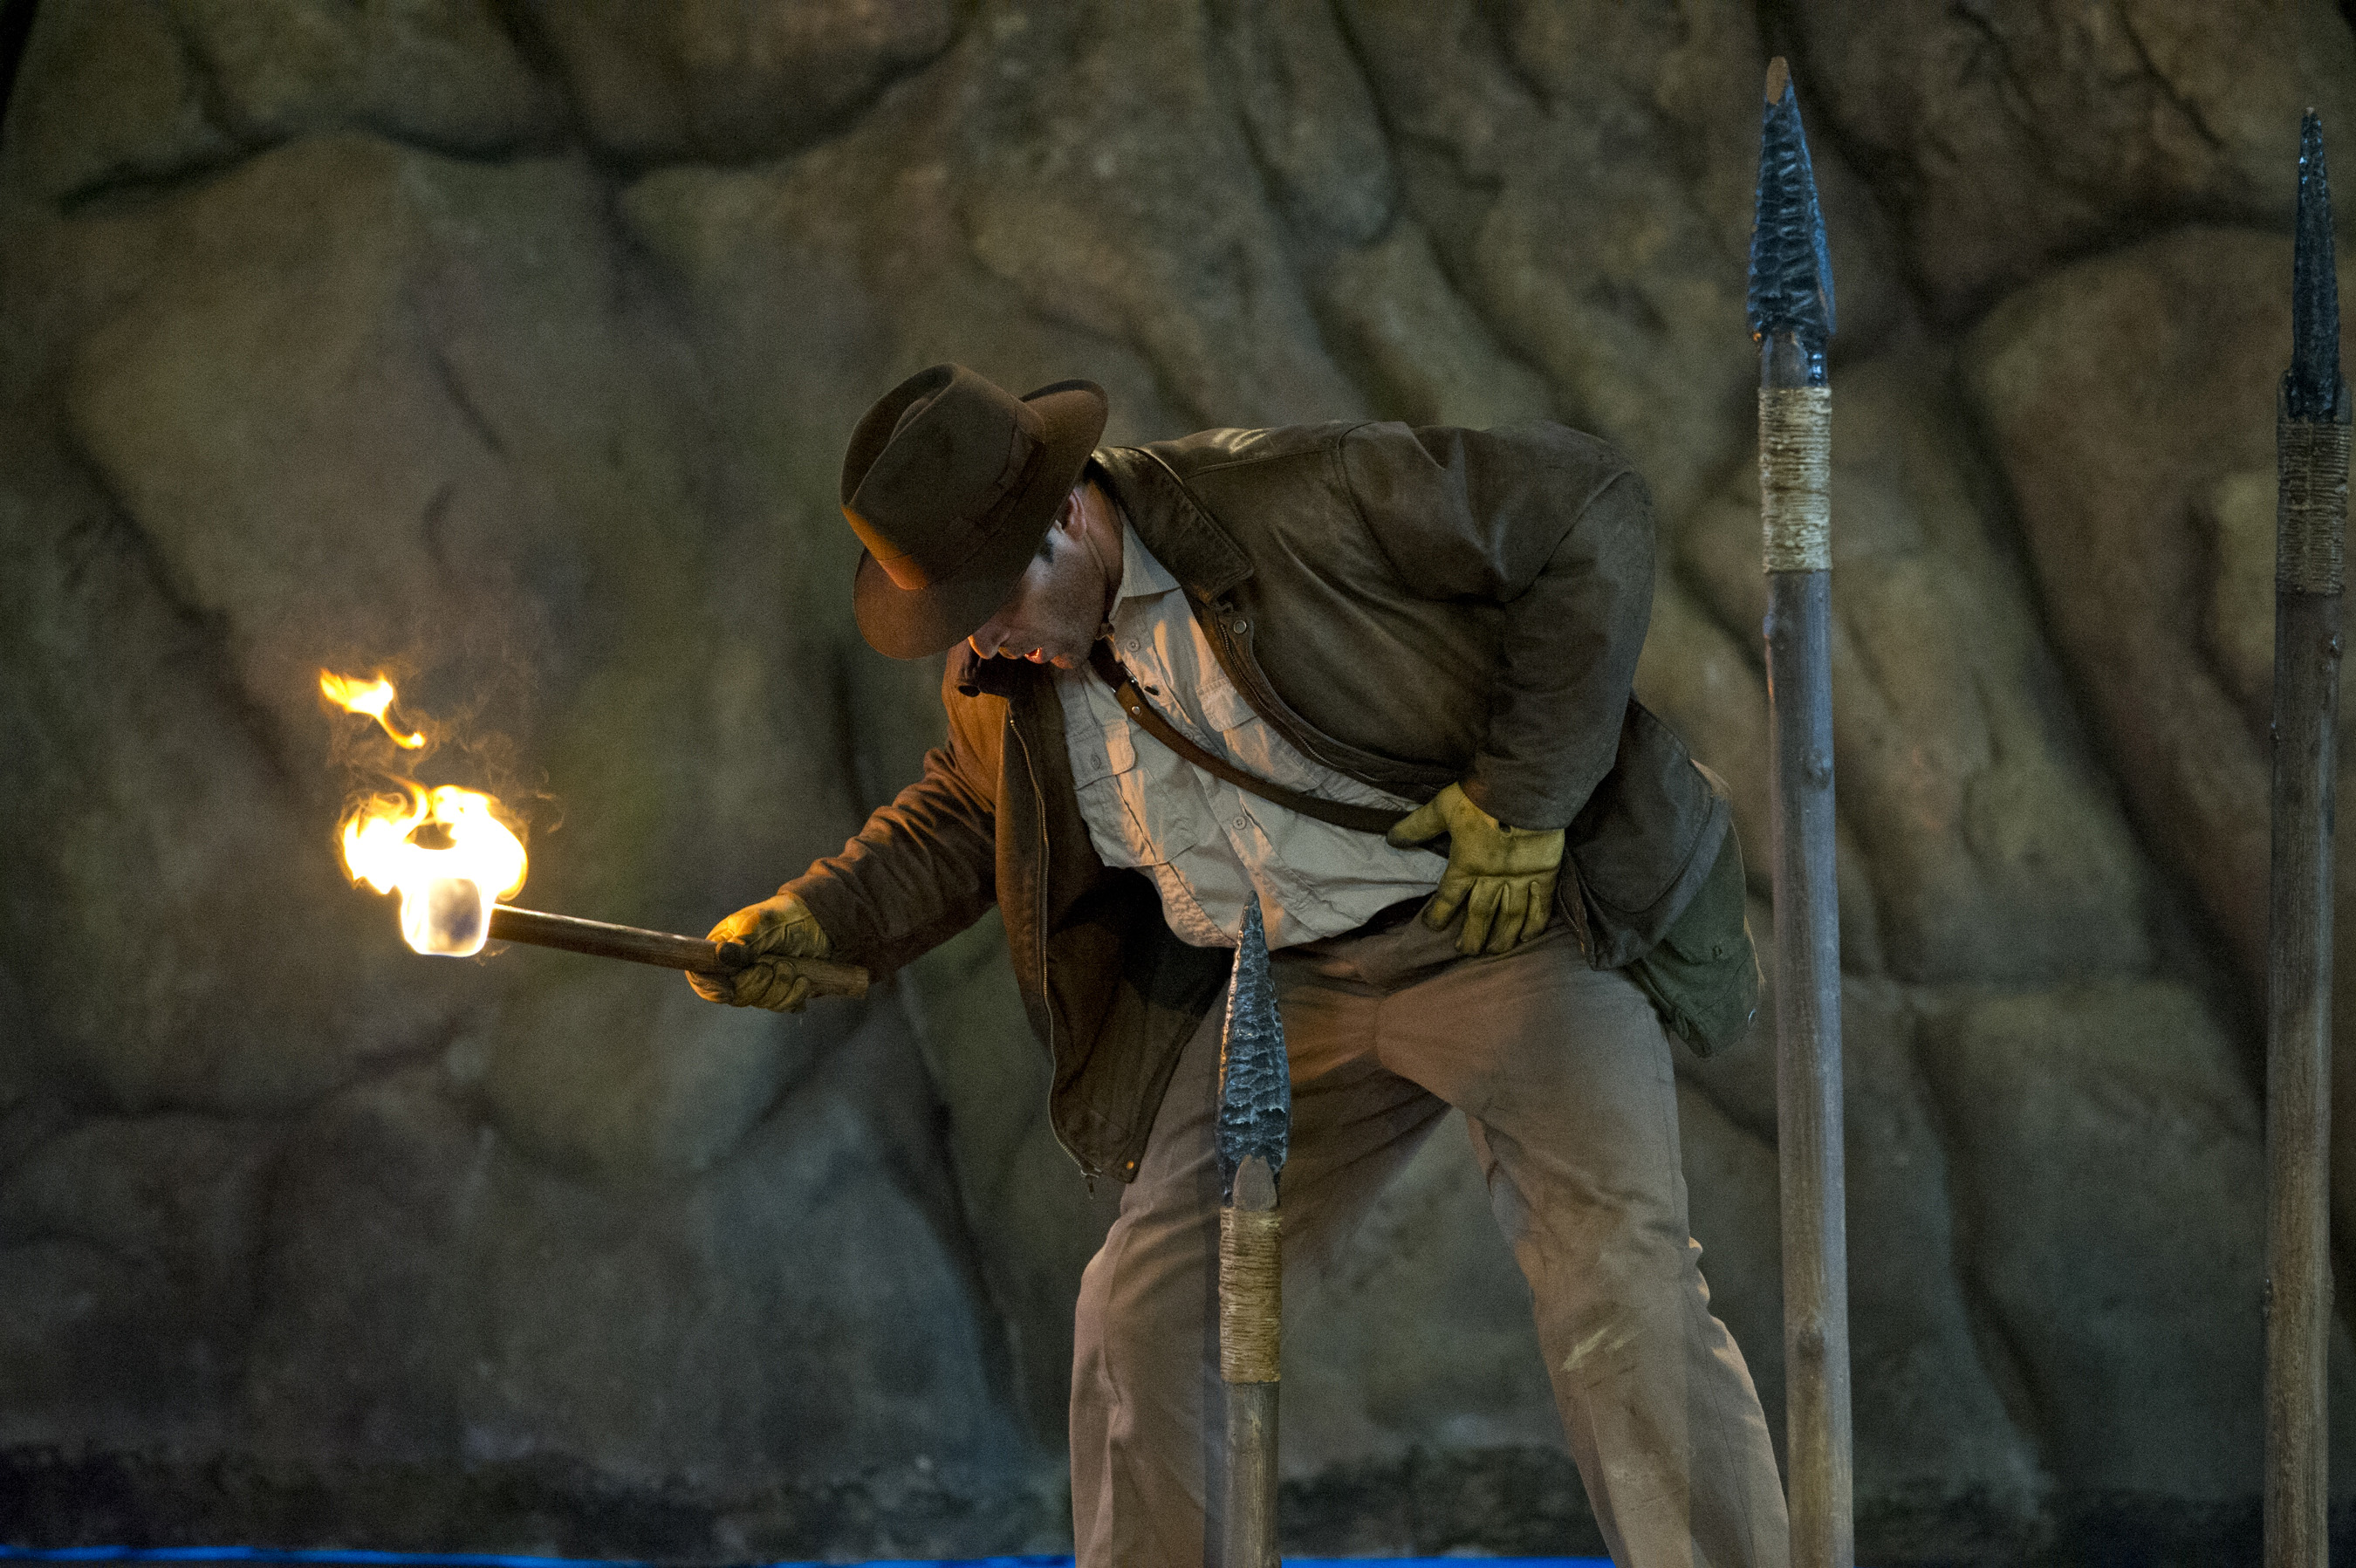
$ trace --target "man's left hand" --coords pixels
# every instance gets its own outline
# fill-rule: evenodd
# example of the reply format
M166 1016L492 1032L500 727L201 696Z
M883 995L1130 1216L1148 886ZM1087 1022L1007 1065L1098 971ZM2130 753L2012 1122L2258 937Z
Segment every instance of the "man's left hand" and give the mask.
M1448 866L1422 918L1430 929L1444 929L1462 909L1465 920L1456 946L1462 954L1502 954L1541 933L1547 922L1566 840L1565 831L1508 828L1471 801L1459 785L1452 783L1390 830L1386 839L1395 847L1407 847L1447 834L1451 840Z

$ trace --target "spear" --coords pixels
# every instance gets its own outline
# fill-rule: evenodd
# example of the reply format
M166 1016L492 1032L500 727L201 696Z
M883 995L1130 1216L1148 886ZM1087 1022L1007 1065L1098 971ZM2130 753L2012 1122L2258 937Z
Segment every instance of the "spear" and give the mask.
M2269 1214L2267 1233L2265 1554L2266 1568L2323 1568L2328 1544L2324 1368L2329 1319L2329 1165L2334 775L2351 399L2340 368L2338 304L2329 201L2320 122L2310 108L2302 125L2293 283L2293 357L2277 395L2278 491L2266 1106Z
M1795 93L1781 57L1767 70L1747 320L1759 349L1762 515L1769 606L1764 629L1772 741L1773 880L1778 1050L1777 1075L1792 1561L1799 1568L1851 1568L1853 1539L1839 1006L1840 990L1828 629L1830 398L1824 355L1836 318L1827 245Z
M1277 1568L1278 1427L1280 1323L1280 1263L1278 1181L1288 1152L1290 1101L1289 1067L1259 908L1256 898L1247 904L1226 1015L1215 1142L1223 1193L1218 1263L1220 1372L1224 1390L1227 1466L1223 1516L1222 1568Z

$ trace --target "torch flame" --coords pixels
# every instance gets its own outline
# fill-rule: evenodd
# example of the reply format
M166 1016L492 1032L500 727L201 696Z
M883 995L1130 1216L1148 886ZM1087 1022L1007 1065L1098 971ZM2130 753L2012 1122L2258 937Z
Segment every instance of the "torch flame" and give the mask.
M380 674L369 680L340 675L322 669L319 678L320 692L327 699L348 712L373 716L397 746L414 750L427 744L423 734L404 734L394 728L387 714L396 697L394 686Z
M398 779L400 793L376 793L355 804L340 829L343 854L353 881L401 895L402 938L418 952L463 957L479 951L487 940L493 904L519 890L526 878L527 858L523 843L498 817L497 801L486 794L449 785L425 788Z

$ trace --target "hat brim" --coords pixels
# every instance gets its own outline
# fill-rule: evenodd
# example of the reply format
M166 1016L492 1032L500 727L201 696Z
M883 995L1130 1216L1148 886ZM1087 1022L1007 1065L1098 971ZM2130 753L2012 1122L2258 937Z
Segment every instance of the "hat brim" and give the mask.
M1106 396L1094 382L1059 381L1022 399L1039 414L1043 424L1041 455L1022 488L1002 504L1006 517L991 546L955 576L915 590L898 587L871 553L863 550L854 575L853 613L863 638L879 652L895 659L917 659L943 652L971 634L1010 599L1064 499L1077 480L1100 437L1108 413Z

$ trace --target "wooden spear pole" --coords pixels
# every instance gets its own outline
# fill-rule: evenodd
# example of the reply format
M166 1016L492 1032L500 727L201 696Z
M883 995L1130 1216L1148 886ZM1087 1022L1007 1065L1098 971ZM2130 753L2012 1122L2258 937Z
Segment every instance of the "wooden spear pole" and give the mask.
M1851 1427L1847 1331L1838 929L1829 652L1829 398L1824 354L1835 320L1827 244L1788 65L1778 57L1767 71L1748 317L1760 353L1761 510L1770 605L1764 628L1772 744L1774 925L1776 950L1778 1135L1783 1246L1789 1501L1794 1568L1850 1568L1853 1559Z
M2351 398L2341 372L2331 223L2320 122L2310 109L2302 128L2293 292L2293 358L2279 392L2276 631L2274 698L2266 1116L2269 1213L2267 1231L2265 1551L2266 1568L2324 1568L2327 1554L2326 1361L2331 1301L2329 1177L2334 777Z
M1226 1015L1215 1142L1223 1189L1218 1261L1220 1372L1225 1397L1226 1466L1220 1515L1220 1568L1279 1568L1278 1520L1280 1301L1280 1219L1278 1183L1289 1145L1290 1074L1259 908L1256 898L1247 906Z

